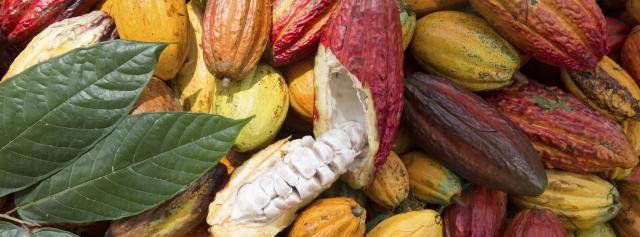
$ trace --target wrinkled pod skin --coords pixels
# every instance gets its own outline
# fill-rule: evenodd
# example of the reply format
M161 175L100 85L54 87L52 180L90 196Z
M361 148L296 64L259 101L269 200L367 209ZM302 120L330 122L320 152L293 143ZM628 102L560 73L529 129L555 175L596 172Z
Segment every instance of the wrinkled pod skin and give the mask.
M394 208L407 198L410 189L409 182L409 176L406 168L401 159L392 150L387 160L376 173L373 181L367 190L364 191L367 197L383 207L390 208Z
M478 96L457 86L448 80L420 73L414 73L406 80L405 107L404 120L409 126L416 142L427 154L440 162L446 167L472 182L491 188L512 194L535 195L541 194L546 186L545 172L537 154L531 143L524 133L514 124Z
M315 140L308 136L293 141L281 140L258 152L241 166L237 167L225 189L218 193L215 200L210 204L207 222L211 226L210 231L214 236L274 236L293 222L297 210L306 205L314 199L323 191L327 189L359 159L365 159L363 151L366 147L366 139L363 126L355 122L344 122L337 128L328 131Z
M510 223L505 232L504 237L542 237L540 236L549 237L567 237L567 232L557 216L547 209L526 209L519 212Z
M460 198L460 204L455 204L447 208L444 213L444 237L490 236L502 236L505 227L504 224L507 208L507 193L492 190L481 186L476 185L471 189L463 192Z
M522 0L470 0L471 5L504 37L524 52L545 63L578 71L593 69L604 55L608 54L607 31L605 18L595 0L538 0L534 1Z

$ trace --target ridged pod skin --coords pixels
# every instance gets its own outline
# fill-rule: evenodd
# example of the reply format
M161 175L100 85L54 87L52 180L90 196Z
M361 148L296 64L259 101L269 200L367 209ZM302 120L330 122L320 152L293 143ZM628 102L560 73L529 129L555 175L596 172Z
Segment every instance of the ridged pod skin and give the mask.
M240 81L232 81L228 88L225 88L220 80L217 81L216 90L213 100L212 113L235 119L240 119L249 117L255 115L255 117L245 126L237 137L234 149L239 152L248 152L262 147L268 144L274 139L283 123L289 107L289 95L286 83L284 79L277 70L266 64L259 64L252 73Z
M526 209L519 212L511 221L505 232L504 237L567 237L567 232L557 216L547 209Z
M288 84L289 91L290 105L291 109L298 114L302 118L310 123L311 123L313 118L314 100L314 59L311 57L298 62L291 64L284 68L283 72Z
M595 69L582 72L562 70L562 81L568 90L582 101L598 111L602 114L620 121L628 119L640 119L640 89L631 76L614 61L605 56Z
M603 224L598 224L588 229L582 230L578 230L568 235L571 237L617 237L616 233L609 223L601 223Z
M608 51L606 20L595 0L538 0L534 1L524 0L470 0L471 5L504 37L521 50L540 61L577 71L581 71L595 68L597 64Z
M365 189L370 182L376 169L383 164L392 148L392 144L399 124L402 111L403 81L403 64L402 33L396 0L342 0L337 8L323 33L315 60L314 77L315 98L314 133L317 137L335 126L343 119L361 122L368 136L368 148L364 159L344 176L344 180L351 186L358 189Z
M202 46L204 51L204 60L210 72L220 78L227 80L240 80L244 78L254 70L267 45L271 28L272 17L270 0L208 0L204 19L203 36Z
M627 0L627 2L626 9L628 14L635 19L636 22L640 22L640 0Z
M554 170L547 170L547 173L549 182L547 188L543 194L535 197L531 196L511 196L511 200L514 205L519 208L545 208L550 210L559 217L565 228L572 230L579 229L587 229L597 224L604 223L614 218L620 209L620 195L614 185L594 175L572 173Z
M640 26L635 26L629 34L623 46L621 54L621 64L624 69L633 77L636 83L640 82Z
M199 5L189 1L187 8L191 27L189 28L190 38L187 56L183 65L174 79L169 82L175 93L182 104L185 111L200 113L210 113L212 108L212 98L216 89L216 79L214 75L209 72L205 64L203 56L202 43L202 28L204 9Z
M486 99L509 118L527 134L535 147L547 168L555 168L575 172L601 172L619 168L633 168L638 162L638 157L618 124L592 110L572 95L562 91L558 88L545 85L526 79L504 90L498 92Z
M409 176L406 168L401 159L392 151L386 161L378 170L372 182L367 190L365 190L365 194L372 200L383 207L389 208L393 208L397 206L406 199L409 193L410 186L409 185Z
M402 31L403 50L406 50L410 43L413 37L415 31L416 23L416 15L408 4L406 4L404 0L397 0L398 7L400 15L400 19Z
M421 67L428 73L451 80L464 88L474 91L482 91L498 89L508 85L512 82L511 78L519 66L520 60L518 50L505 40L480 17L468 13L453 11L440 11L420 18L417 22L415 33L411 45L411 53Z
M451 203L452 198L460 194L462 190L461 180L458 176L434 160L428 157L425 153L419 151L415 151L401 156L409 175L410 189L416 198L423 202L431 204L438 204L442 205Z
M289 233L289 237L353 237L364 236L365 230L366 210L359 205L353 199L347 198L339 197L337 198L321 199L317 201L300 213L296 220L293 224Z
M100 1L98 0L4 0L0 2L0 36L0 45L6 44L11 48L10 51L16 54L23 48L38 34L50 25L61 20L68 18L82 15L91 11L95 5Z
M531 195L538 195L544 191L546 184L545 172L537 154L526 135L515 125L477 95L465 90L448 80L420 73L414 73L407 78L405 85L405 102L404 121L412 132L415 141L429 156L437 160L449 169L470 181L491 188L512 194Z
M395 215L388 218L376 225L371 231L367 233L366 237L395 237L399 236L406 237L442 237L442 220L439 214L435 210L424 209L426 210L413 211Z
M447 207L443 215L444 229L444 237L451 237L502 236L505 228L505 219L507 208L507 194L502 192L492 190L476 185L472 189L464 191L460 199L461 204L457 204Z
M612 224L616 232L619 237L636 237L640 231L640 184L622 183L618 186L620 190L622 207L619 214L612 222Z
M415 146L416 145L411 136L411 132L407 130L406 126L401 124L398 129L395 137L393 143L392 149L397 155L401 156L412 150Z
M132 115L149 112L174 112L183 111L180 103L173 93L173 91L166 85L164 81L155 77L152 77L141 94L133 108L130 114Z
M189 19L185 1L181 0L168 0L164 1L150 0L114 0L110 14L115 20L117 29L121 39L134 41L151 42L164 42L169 43L160 56L156 71L154 75L163 80L169 80L174 78L183 64L185 60L189 50Z
M339 0L274 0L272 14L273 27L270 36L270 43L267 51L270 63L274 66L281 66L298 61L312 55L317 51L317 47L325 25L331 16Z
M105 236L110 237L123 237L127 236L150 237L180 237L197 227L205 218L207 214L207 208L210 201L215 195L216 191L223 187L227 179L227 171L224 165L219 165L212 169L190 186L185 191L169 201L149 210L137 215L112 222Z
M411 6L411 7L419 17L433 12L444 10L453 10L462 8L468 5L468 0L447 0L445 1L441 0L405 0L406 3Z
M17 74L34 65L63 54L75 48L87 47L99 42L114 39L117 35L114 22L107 14L99 11L94 12L80 16L67 19L52 24L37 35L33 39L19 55L15 59L2 79L4 80Z

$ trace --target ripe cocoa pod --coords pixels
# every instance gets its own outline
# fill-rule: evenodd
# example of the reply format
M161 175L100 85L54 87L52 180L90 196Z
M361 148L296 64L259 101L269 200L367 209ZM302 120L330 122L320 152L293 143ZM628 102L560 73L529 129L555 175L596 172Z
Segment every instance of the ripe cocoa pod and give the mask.
M210 72L225 81L234 80L240 80L247 77L256 66L266 47L271 27L272 16L271 11L271 1L267 0L208 0L204 18L203 39L202 45L204 52L204 60Z
M188 14L185 1L181 0L169 0L165 1L147 0L114 0L110 15L114 18L121 39L146 42L164 42L169 43L160 56L155 74L154 75L163 80L169 80L175 77L186 58L188 52L189 40L189 23Z
M115 31L115 25L111 17L100 11L95 11L84 15L63 20L52 24L37 35L33 39L27 46L15 59L2 79L3 80L18 74L34 65L63 54L75 48L86 47L102 41L114 39L117 34Z
M418 16L422 16L434 12L444 10L453 10L462 8L468 5L468 0L449 0L445 1L439 0L405 0L408 5L415 11Z
M462 188L460 178L455 174L434 160L430 158L424 153L419 151L415 151L402 156L402 159L409 175L410 189L413 193L415 197L421 201L432 204L438 204L442 205L449 204L454 196L460 195Z
M556 168L576 172L602 172L618 168L632 168L639 162L636 154L618 124L594 111L570 94L566 93L555 87L543 85L534 81L525 79L502 91L495 93L487 99L524 131L532 142L547 168Z
M171 86L182 104L185 111L200 113L210 113L212 109L212 99L216 90L216 79L214 75L210 73L206 67L203 57L203 51L201 46L202 42L202 26L204 10L200 5L191 2L187 4L187 10L189 17L191 28L188 29L190 33L188 51L185 61L183 65L174 79L170 81Z
M635 26L629 34L623 46L621 54L621 64L624 69L633 77L636 83L640 82L640 26Z
M547 209L526 209L519 212L511 221L503 237L538 237L542 236L547 237L567 237L567 232L557 216Z
M320 199L314 203L300 214L292 226L288 237L353 237L364 236L366 215L366 210L351 198L340 198Z
M205 174L182 193L171 200L156 207L137 215L112 222L105 236L110 237L138 236L141 237L178 237L183 236L203 222L207 214L207 208L210 201L215 195L216 191L222 187L227 179L227 171L224 165L218 165Z
M636 22L640 22L640 0L627 0L626 9L628 14L633 18L634 18Z
M397 0L398 9L399 9L402 34L402 39L403 51L407 49L413 37L416 25L416 15L408 4L406 4L404 0Z
M322 1L308 0L299 1L293 0L273 0L273 6L272 17L273 25L270 35L270 43L267 50L269 61L274 66L280 66L295 62L312 55L316 52L319 40L325 25L334 11L338 1L336 0L320 0Z
M389 208L393 208L397 206L406 199L409 193L409 176L405 167L401 159L392 151L386 161L378 170L373 180L368 189L365 190L365 194L372 200L383 207Z
M225 189L219 192L216 198L209 206L209 215L206 222L211 225L210 232L215 236L274 236L293 222L297 210L306 205L314 199L330 186L353 165L366 157L356 155L366 149L366 135L364 126L352 121L341 123L338 128L333 129L314 139L308 136L293 141L281 140L258 152L236 169Z
M444 237L485 236L502 236L505 227L504 224L507 207L507 194L502 192L491 190L481 186L476 185L471 189L463 192L460 199L461 203L447 207L444 212Z
M488 187L512 194L537 195L543 192L546 185L545 172L538 156L526 135L505 117L478 96L459 87L447 80L420 73L414 73L408 77L406 83L404 121L409 125L416 142L427 154L440 162L445 166L470 181Z
M636 237L640 231L640 184L624 183L620 183L618 187L619 187L621 196L620 200L622 204L622 207L619 214L612 222L614 228L619 237Z
M166 85L164 81L155 77L152 77L141 94L133 108L130 114L132 115L149 112L167 112L182 111L182 107L179 101L175 96L170 88Z
M415 143L412 138L410 133L405 126L401 124L398 129L396 135L393 142L392 149L397 155L403 155L410 151L415 147Z
M50 25L61 20L82 15L91 11L95 5L100 1L98 0L60 0L56 1L44 0L34 0L30 1L20 0L5 0L0 2L0 34L3 35L5 42L0 41L0 45L5 43L8 45L15 47L13 52L17 54L19 50L25 47L33 38Z
M616 233L615 232L609 223L601 223L603 224L598 224L588 229L582 230L577 230L570 235L573 237L617 237Z
M396 236L411 237L442 237L442 219L436 211L427 209L426 210L414 211L398 214L386 219L375 226L371 231L367 233L366 237L392 237Z
M504 37L524 52L543 62L577 71L582 71L595 68L597 64L608 51L606 20L596 2L592 0L563 1L557 0L517 1L505 0L470 0L471 5Z
M401 27L396 0L342 0L337 8L331 21L326 25L315 60L314 77L315 98L314 133L317 137L344 121L359 121L366 128L368 150L362 154L367 159L360 159L343 178L351 186L357 189L364 189L370 183L376 168L383 164L392 148L392 144L399 124L402 110L403 84L403 56ZM386 65L381 67L373 65Z
M606 55L595 69L581 72L574 71L562 70L562 80L567 89L574 95L587 104L604 115L620 121L630 119L640 119L640 89L631 76L615 62L608 57Z
M434 75L448 79L465 88L474 91L483 91L497 89L511 84L514 72L518 69L520 62L518 50L510 44L488 25L482 18L468 13L452 11L440 11L420 18L417 22L415 34L411 46L411 53L424 70Z
M630 174L631 176L632 169L627 169L617 168L612 170L601 173L598 175L604 179L614 181L622 181L626 179Z
M608 52L609 57L615 56L614 61L619 61L620 51L627 37L627 36L631 29L631 25L624 22L616 18L610 17L605 17L607 24L608 39L609 47L609 54Z
M511 196L511 200L516 207L523 208L546 208L550 210L559 217L565 228L572 230L579 229L587 229L597 224L604 223L614 218L620 209L619 196L618 190L610 183L594 175L572 173L553 170L547 170L547 174L549 182L547 188L543 194L535 197L531 196Z
M312 122L313 111L314 107L314 58L307 58L302 61L288 65L284 70L284 74L288 84L291 109L303 118L309 122Z

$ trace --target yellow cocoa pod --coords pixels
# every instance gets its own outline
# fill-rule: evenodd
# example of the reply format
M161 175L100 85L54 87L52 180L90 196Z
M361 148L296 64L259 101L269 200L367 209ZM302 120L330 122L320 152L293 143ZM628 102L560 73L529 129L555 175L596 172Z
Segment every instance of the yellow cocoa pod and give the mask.
M416 15L411 8L404 0L398 0L397 3L399 8L401 24L402 28L403 50L406 50L410 43L414 33L416 25Z
M415 59L422 68L433 75L448 79L469 90L478 91L492 90L504 87L512 83L512 76L518 68L520 63L520 57L517 49L500 36L497 32L490 27L486 21L479 17L468 13L451 11L439 11L418 19L410 50Z
M421 201L432 204L449 204L454 196L461 194L462 188L460 178L452 172L434 160L430 158L424 153L419 151L415 151L407 154L402 157L402 159L409 174L410 188L416 198Z
M320 199L302 212L298 217L292 226L289 237L353 237L364 236L365 229L366 211L357 202L350 198L336 197L337 198Z
M571 236L578 237L615 237L617 236L615 232L609 223L601 223L603 224L598 224L588 229L575 231Z
M622 122L623 131L629 141L633 146L636 153L640 155L640 121L634 120L627 120Z
M241 119L256 115L242 130L238 136L234 147L237 152L246 152L251 151L269 144L276 136L284 120L288 110L289 104L289 94L284 78L272 67L266 64L261 64L244 79L237 81L232 81L228 88L223 88L221 79L216 81L216 91L213 99L212 114L219 115L235 119Z
M189 40L189 19L185 1L183 0L165 0L161 1L153 0L113 0L113 5L110 14L115 21L118 33L121 39L146 42L164 42L170 44L163 51L160 56L155 75L161 79L168 80L174 78L182 65L188 52Z
M200 5L189 2L187 6L191 28L190 31L191 36L189 43L190 44L187 56L184 64L177 74L175 79L170 81L172 87L177 95L185 110L191 112L210 113L212 105L212 98L215 91L216 79L214 75L210 73L206 67L203 57L203 53L201 45L202 41L202 27L204 10Z
M288 65L284 70L284 74L288 84L289 90L289 95L291 108L302 118L310 122L312 121L312 117L314 106L314 58L310 57L299 62Z
M387 208L392 208L397 206L408 197L409 189L409 179L407 171L401 159L392 151L391 151L385 163L377 171L373 181L369 187L365 192L366 196L380 205Z
M450 10L459 9L464 7L468 5L468 0L405 0L407 4L411 6L418 16L422 16L426 14L438 11L445 10Z
M440 216L436 211L425 209L426 210L414 211L395 215L383 221L374 227L366 236L369 237L442 237L442 220Z

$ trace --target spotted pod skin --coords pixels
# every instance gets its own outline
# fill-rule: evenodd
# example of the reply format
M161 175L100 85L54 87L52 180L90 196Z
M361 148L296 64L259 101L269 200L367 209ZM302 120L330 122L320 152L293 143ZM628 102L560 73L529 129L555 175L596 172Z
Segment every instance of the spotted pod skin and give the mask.
M505 227L504 224L507 208L507 193L496 191L477 185L471 189L464 192L460 198L461 204L455 204L447 208L444 213L444 230L443 237L471 237L494 236L502 236Z
M632 30L628 36L623 46L621 54L621 64L624 69L633 77L636 83L640 83L640 26L635 26Z
M298 61L312 55L316 52L319 41L325 25L329 19L337 4L338 0L304 0L300 1L292 0L274 0L272 15L273 26L270 37L270 44L268 50L269 60L273 66L281 66Z
M599 172L611 170L617 168L633 168L638 162L638 158L632 146L624 134L619 124L595 112L572 95L552 86L545 86L531 80L515 83L513 86L490 96L486 99L524 131L532 142L547 168L555 168L575 172Z
M516 215L507 228L504 237L538 237L542 236L547 237L567 237L567 232L557 216L547 209L526 209L521 211Z
M597 64L608 51L607 28L605 19L595 0L470 0L471 5L505 38L524 52L543 62L578 71L595 68Z
M547 182L543 166L533 146L525 134L514 124L478 96L461 88L448 80L420 73L414 73L406 80L405 107L404 120L409 126L416 142L429 156L435 158L446 167L470 181L484 186L512 194L535 195L541 194L544 190Z

